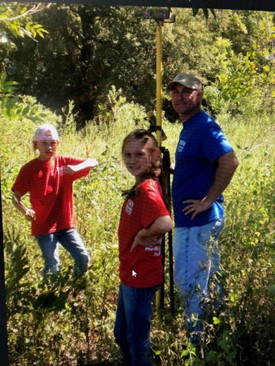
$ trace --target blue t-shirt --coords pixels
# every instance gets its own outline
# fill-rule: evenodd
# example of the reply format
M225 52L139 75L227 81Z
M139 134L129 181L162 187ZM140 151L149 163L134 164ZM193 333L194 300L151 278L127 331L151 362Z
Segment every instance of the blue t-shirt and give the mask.
M213 203L212 207L196 216L194 220L191 219L192 214L184 215L183 208L187 205L182 202L189 199L201 199L206 196L214 180L217 167L217 159L221 156L233 150L225 136L220 126L206 113L202 111L183 124L183 128L180 135L175 155L175 168L172 187L172 198L173 202L175 227L188 227L204 225L223 216L224 209L222 205L223 199L222 195Z

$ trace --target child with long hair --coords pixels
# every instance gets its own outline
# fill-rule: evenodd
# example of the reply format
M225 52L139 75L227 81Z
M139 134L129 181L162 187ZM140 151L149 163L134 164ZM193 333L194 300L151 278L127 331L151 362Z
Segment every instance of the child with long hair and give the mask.
M160 152L157 142L153 134L143 129L136 129L125 137L122 146L122 157L127 169L135 178L135 183L132 188L123 193L126 197L122 207L118 232L119 241L120 277L120 282L117 310L114 331L116 341L120 347L123 355L125 366L148 366L153 364L152 352L150 342L150 332L152 312L152 303L155 293L159 288L163 280L163 273L161 251L161 243L163 235L171 230L172 226L168 202L166 198L166 190L163 191L159 180L162 175Z

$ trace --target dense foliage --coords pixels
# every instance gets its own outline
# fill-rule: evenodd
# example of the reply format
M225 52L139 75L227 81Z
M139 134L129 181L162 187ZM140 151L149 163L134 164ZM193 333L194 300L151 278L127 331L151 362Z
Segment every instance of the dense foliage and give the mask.
M88 5L62 5L50 4L45 9L13 22L7 22L13 12L24 14L26 7L17 4L12 7L0 7L0 34L5 36L6 42L2 44L1 69L6 71L9 79L18 82L20 94L32 95L45 105L59 113L63 110L65 116L69 100L73 100L78 125L82 126L98 114L98 104L106 104L106 96L112 85L122 90L127 99L141 104L148 110L155 107L155 84L156 20L144 19L144 7L92 7ZM202 77L207 86L206 101L216 113L226 109L237 114L242 108L243 101L256 100L256 108L270 109L272 101L271 93L272 79L271 75L273 18L271 13L261 12L215 10L215 18L212 14L206 19L203 11L198 11L195 18L191 9L172 9L176 22L163 24L163 81L164 85L177 73L183 70L192 70ZM17 36L22 34L30 37Z
M0 147L6 286L10 365L30 366L121 365L121 358L113 337L113 330L118 284L118 262L117 229L123 189L128 188L132 182L121 161L120 150L122 140L126 133L138 126L149 127L145 113L155 105L155 21L142 19L141 8L93 8L86 5L40 5L8 4L0 3L0 127L2 139ZM272 15L264 12L218 11L206 21L200 10L194 19L191 10L173 10L177 22L163 26L163 84L184 68L199 73L205 83L205 107L214 114L235 148L241 164L225 195L227 219L220 243L222 254L222 278L226 302L220 312L212 313L210 304L209 317L205 323L205 343L197 350L188 342L182 326L182 309L175 289L175 315L170 314L169 264L166 253L166 274L164 308L155 310L152 331L152 343L157 365L174 365L267 366L275 364L274 347L274 302L275 290L274 267L274 124L272 92ZM44 121L56 125L62 137L58 153L97 158L101 164L92 172L89 178L75 182L75 202L78 219L78 228L86 243L92 258L90 269L85 276L76 279L71 276L72 262L65 251L61 251L62 267L57 283L51 287L46 287L41 280L42 259L38 246L30 235L29 223L12 207L10 189L20 167L34 156L30 140L35 127ZM175 122L175 118L165 98L165 117L162 124L168 139L163 144L170 151L172 159L181 125Z
M29 225L17 211L12 208L10 188L21 165L33 157L30 138L37 123L25 117L20 121L1 118L0 124L3 140L0 148L4 230L9 346L11 365L112 365L121 365L118 347L114 343L113 332L118 282L118 263L117 230L121 202L121 189L128 188L132 180L121 162L120 149L123 136L137 126L147 127L144 108L127 101L113 91L108 97L118 100L114 105L112 115L101 112L102 123L93 122L77 133L73 115L69 114L64 124L59 117L37 104L37 114L44 114L44 119L57 125L62 135L59 153L95 157L102 163L88 178L77 181L75 188L75 201L78 217L78 227L92 256L91 267L85 276L75 279L71 277L72 263L66 252L62 251L62 269L57 284L47 289L41 280L42 259L38 247L29 234ZM194 349L188 342L182 326L182 309L175 291L175 315L171 315L169 308L169 265L166 257L166 273L164 309L155 312L152 331L152 341L157 365L270 365L275 362L272 350L274 346L274 253L274 163L274 146L272 134L274 123L271 115L232 118L223 113L218 119L235 148L241 164L226 194L227 223L221 238L222 264L222 274L226 302L221 312L212 314L205 324L206 334L205 342L199 350ZM171 153L172 159L181 124L171 124L165 120L163 125L168 138L164 143Z

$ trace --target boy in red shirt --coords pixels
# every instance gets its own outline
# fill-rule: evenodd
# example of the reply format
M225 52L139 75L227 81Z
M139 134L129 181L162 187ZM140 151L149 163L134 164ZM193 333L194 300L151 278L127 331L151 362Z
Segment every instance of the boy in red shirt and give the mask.
M70 253L74 260L74 274L79 275L87 270L89 262L89 255L79 234L75 228L76 222L73 205L73 183L75 180L88 175L91 169L97 166L98 162L93 159L82 159L66 156L56 156L56 152L59 141L59 137L55 127L49 124L43 124L37 128L34 135L33 142L34 150L38 150L39 154L38 157L25 164L21 169L12 188L13 194L13 203L18 210L23 213L26 219L31 222L31 230L32 234L36 239L41 250L45 262L44 271L44 279L46 279L48 273L55 274L58 272L60 264L58 242ZM29 193L31 208L27 208L21 199L27 193Z

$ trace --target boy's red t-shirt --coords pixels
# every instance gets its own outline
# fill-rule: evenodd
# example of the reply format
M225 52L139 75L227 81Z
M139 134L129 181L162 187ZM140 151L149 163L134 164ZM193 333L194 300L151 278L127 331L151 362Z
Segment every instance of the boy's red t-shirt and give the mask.
M122 207L118 233L119 239L120 278L122 283L137 288L143 288L156 286L161 284L163 279L163 274L161 250L161 242L162 238L160 237L157 245L153 247L146 247L138 245L131 253L130 249L137 233L144 228L148 228L158 217L170 215L162 199L162 190L158 180L148 179L141 183L137 195L126 199Z
M12 188L13 192L19 192L22 196L28 193L32 208L35 212L36 219L32 221L32 235L34 236L52 233L71 228L75 226L76 222L73 204L73 183L75 180L88 175L91 169L85 169L73 174L64 174L62 167L68 165L77 165L85 160L64 156L56 156L55 158L44 162L37 159L32 160L23 166L20 171Z

